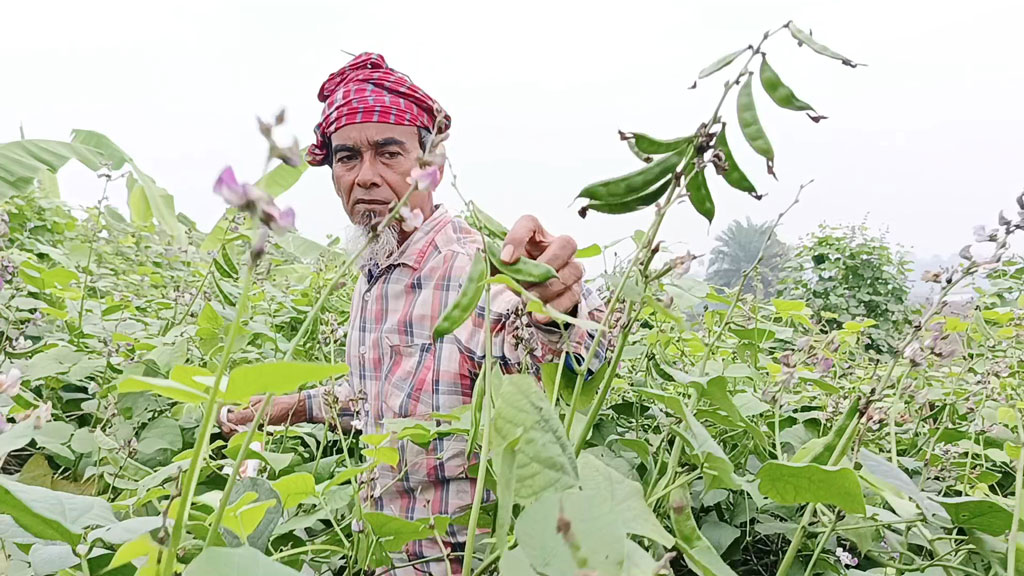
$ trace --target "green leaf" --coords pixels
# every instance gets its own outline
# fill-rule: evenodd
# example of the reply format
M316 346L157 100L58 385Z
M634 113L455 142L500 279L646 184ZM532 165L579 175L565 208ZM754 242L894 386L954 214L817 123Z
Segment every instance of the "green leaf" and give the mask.
M754 185L740 168L732 152L726 137L726 126L724 123L716 139L715 145L723 154L726 166L726 170L721 173L722 178L732 187L738 190L748 193L758 199L761 197Z
M757 113L753 95L751 78L749 75L740 90L737 99L737 108L738 122L745 139L754 151L766 159L769 173L773 175L774 150L762 126Z
M759 74L762 87L772 100L779 106L783 108L795 111L814 111L813 107L805 102L796 97L794 93L781 79L776 72L768 63L766 57L762 57Z
M282 163L278 165L257 181L254 185L258 188L272 197L276 198L291 188L297 183L310 165L303 160L298 166L293 167Z
M591 496L614 503L620 524L625 532L653 540L670 547L675 540L662 526L646 503L642 486L638 483L625 477L604 463L594 455L584 452L578 460L580 483L583 491Z
M45 171L55 174L71 159L77 159L89 169L95 171L102 167L103 155L101 151L84 145L48 140L21 140L0 145L0 200L6 197L12 192L26 192L34 188L37 178L49 181L48 177L40 175Z
M686 188L689 195L689 199L691 204L697 212L705 218L710 224L713 220L715 213L715 206L703 170L693 174L686 182Z
M127 376L117 382L117 389L119 393L136 392L152 392L180 402L200 404L206 401L206 395L187 385L168 379L140 376Z
M380 545L389 552L399 552L408 542L434 537L434 530L428 525L430 518L422 521L410 521L383 513L370 511L363 513L363 519L371 528Z
M1012 526L1013 515L1011 511L995 501L980 498L968 497L960 497L946 498L935 496L930 497L945 509L953 523L961 527L979 530L989 535L998 536L1002 535L1009 531Z
M233 488L229 498L221 529L221 535L229 546L241 546L243 542L258 550L263 550L267 546L275 528L283 517L282 499L266 479L258 477L248 477L240 480Z
M762 430L747 419L738 408L728 390L728 379L724 376L718 376L708 380L703 387L702 397L707 398L739 426L749 431L757 443L763 447L767 447L767 440Z
M271 486L277 491L281 498L285 509L294 508L306 498L314 495L316 491L315 480L311 473L304 472L295 472L272 482Z
M281 395L293 392L301 386L348 373L349 367L344 364L328 364L293 362L270 362L240 366L231 371L224 398L224 402L246 402L254 395L269 394Z
M733 62L737 57L751 49L751 47L749 46L725 55L717 59L699 72L698 79L703 79L723 69Z
M762 494L781 504L823 503L835 505L850 513L864 515L866 511L861 487L856 473L851 468L802 463L796 463L769 461L758 471L759 489Z
M81 533L89 526L107 526L116 522L110 504L100 498L76 495L33 486L28 486L0 476L0 513L10 515L21 528L36 537L48 540L56 540L75 545L79 542Z
M25 446L33 439L35 431L35 419L31 418L27 420L14 425L11 429L0 435L0 458L11 452L19 449Z
M700 463L707 478L707 489L719 488L738 489L740 486L731 462L725 453L703 426L690 412L678 397L660 391L647 389L636 389L639 394L657 400L677 416L683 419L683 426L672 427L672 431L685 440Z
M602 251L601 247L597 244L592 244L586 247L578 249L575 255L575 259L582 259L594 257L600 255Z
M87 537L88 541L100 540L110 544L119 545L135 539L141 535L161 527L163 520L160 516L144 516L124 520L103 528L92 530Z
M714 548L700 531L693 517L689 495L689 487L685 486L673 491L670 498L670 513L675 534L676 546L683 555L688 566L700 576L736 576L735 572L723 561Z
M233 548L211 547L203 550L185 569L182 576L300 576L300 573L282 564L276 562L253 548L245 547Z
M528 503L547 493L558 492L574 487L578 484L578 471L571 447L561 423L535 379L528 375L506 375L497 394L494 415L492 420L494 444L492 450L498 453L508 443L519 437L517 457L515 463L516 482L516 503Z
M777 312L784 313L788 312L795 313L801 313L805 311L807 307L805 302L794 300L789 300L774 298L771 301L773 306Z
M159 547L148 533L144 533L131 540L121 545L108 565L107 569L113 569L127 564L143 556L150 556L150 562L159 550Z
M787 26L793 38L799 42L806 45L818 54L841 61L845 65L852 67L859 65L844 56L819 43L811 36L798 27L790 21Z

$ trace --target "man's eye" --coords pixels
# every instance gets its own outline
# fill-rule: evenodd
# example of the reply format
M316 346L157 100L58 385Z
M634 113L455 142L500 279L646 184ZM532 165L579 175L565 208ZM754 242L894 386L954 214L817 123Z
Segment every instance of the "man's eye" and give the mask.
M382 157L389 160L393 160L397 159L401 157L401 153L396 151L385 151L381 153Z
M355 161L358 159L356 155L352 154L344 154L335 159L340 163L350 163Z

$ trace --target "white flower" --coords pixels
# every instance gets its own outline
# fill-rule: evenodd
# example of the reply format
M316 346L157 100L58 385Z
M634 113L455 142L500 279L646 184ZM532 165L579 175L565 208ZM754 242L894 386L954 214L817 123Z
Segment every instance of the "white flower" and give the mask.
M5 375L0 373L0 393L12 397L17 396L20 392L20 384L22 377L22 373L16 368L11 368L9 372Z
M411 210L406 206L402 206L398 212L402 219L402 229L408 232L412 232L419 228L423 224L424 218L420 209L415 209Z
M363 422L361 419L357 418L352 420L352 427L356 430L362 430L363 428Z
M841 547L836 548L836 555L842 565L849 567L855 566L859 563L858 559Z
M31 416L35 418L35 428L37 429L41 428L44 423L49 422L52 418L52 403L49 401L39 406L30 413Z

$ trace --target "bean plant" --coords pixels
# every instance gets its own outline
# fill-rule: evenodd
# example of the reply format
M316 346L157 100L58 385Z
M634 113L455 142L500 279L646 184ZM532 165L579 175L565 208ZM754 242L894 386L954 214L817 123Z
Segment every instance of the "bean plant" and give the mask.
M497 255L507 228L469 201L462 214L486 239L454 304L440 315L432 336L443 339L490 299L490 287L501 284L521 293L527 312L597 335L587 354L505 375L487 355L470 404L429 419L388 422L387 434L363 435L339 422L263 425L274 397L343 378L345 333L356 263L366 246L345 252L336 240L320 245L293 232L294 214L276 202L306 171L298 150L275 144L284 114L259 126L269 145L268 171L249 185L226 168L214 188L230 207L208 234L174 209L174 198L105 135L76 129L69 142L25 139L0 145L0 567L8 574L208 575L373 574L419 562L463 560L465 574L543 575L1008 574L1024 573L1020 527L1024 466L1020 387L1024 294L1024 262L1008 253L1008 237L1024 227L1024 194L1013 219L1000 212L994 227L981 226L957 265L925 273L936 294L903 325L864 315L838 320L804 300L761 297L749 288L766 247L730 290L687 276L694 255L669 256L657 237L672 208L688 205L711 222L719 182L759 200L763 194L736 162L732 146L749 145L773 177L776 155L754 101L762 96L817 123L826 118L797 96L768 61L765 49L787 34L801 47L852 68L860 66L789 22L701 69L697 80L726 76L717 105L690 135L666 139L629 131L620 133L639 169L583 188L579 213L623 214L653 207L651 225L633 235L629 254L607 264L600 289L609 312L599 324L549 310L523 286L553 278L554 270L530 259L506 266ZM360 496L375 469L398 464L398 441L423 445L452 434L468 437L477 484L472 507L461 514L411 520L369 510ZM55 173L73 158L96 173L104 192L96 205L75 211L62 202ZM403 563L391 555L411 541L437 538L454 523L469 527L465 550ZM219 413L264 395L254 425L228 438L216 425ZM438 168L441 137L432 137L421 163ZM128 193L128 218L108 203L115 189ZM799 200L802 185L789 206L771 223L764 244ZM380 225L401 220L406 194ZM881 326L888 346L872 346L870 334ZM601 257L604 247L581 248L578 258ZM964 286L975 292L968 302L949 297ZM592 367L602 345L608 351L600 368Z

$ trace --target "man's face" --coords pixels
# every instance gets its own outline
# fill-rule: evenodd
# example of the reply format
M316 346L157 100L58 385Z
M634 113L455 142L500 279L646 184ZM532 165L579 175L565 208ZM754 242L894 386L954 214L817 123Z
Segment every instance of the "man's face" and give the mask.
M420 152L417 128L409 126L399 126L381 123L366 123L345 126L331 136L333 155L332 175L336 192L341 199L350 220L358 225L364 225L369 221L376 222L387 214L392 204L397 202L408 192L410 185L406 180L417 165L417 159ZM430 216L433 208L432 192L417 190L410 198L408 204L410 209L420 209L425 218Z

